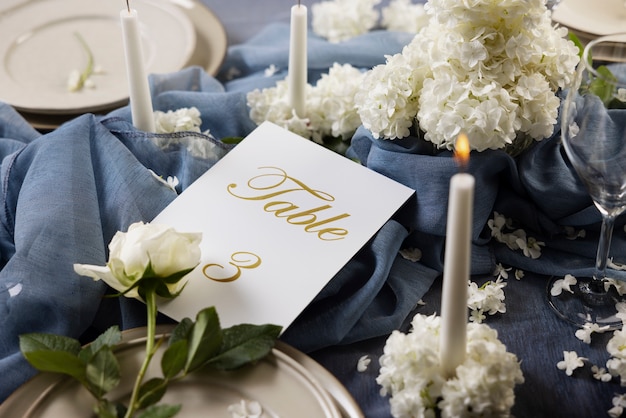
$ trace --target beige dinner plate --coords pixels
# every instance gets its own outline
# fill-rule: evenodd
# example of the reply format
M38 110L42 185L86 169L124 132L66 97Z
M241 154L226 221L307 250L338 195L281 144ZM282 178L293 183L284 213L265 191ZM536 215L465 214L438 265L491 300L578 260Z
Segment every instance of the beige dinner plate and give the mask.
M572 29L588 34L598 36L626 31L626 2L623 0L597 0L593 1L585 0L562 0L553 12L552 17L554 21Z
M178 418L205 416L230 418L229 406L245 401L259 403L264 411L262 417L335 418L362 418L363 414L345 388L327 371L311 358L279 341L271 354L257 363L235 371L225 372L207 371L197 372L170 386L162 402L183 405ZM0 407L0 418L67 418L92 416L93 399L83 387L73 379L55 374L42 373L29 381L10 396ZM140 366L145 352L145 328L140 328L124 332L124 341L116 352L124 374L120 384L110 395L110 399L125 399L129 397L136 373ZM161 348L153 360L146 377L159 376L159 362L164 348ZM165 336L172 327L159 327L158 333Z
M125 2L96 0L27 0L0 12L0 55L2 62L0 69L0 98L20 110L39 113L58 114L93 111L123 103L128 98L128 87L120 21L120 13L125 6ZM182 68L195 51L196 35L192 22L187 15L169 1L163 0L132 0L131 4L138 12L142 45L147 72L169 72ZM87 67L88 53L80 39L81 37L92 54L94 66L100 70L92 76L95 87L72 92L67 88L69 75L75 70L82 71Z
M212 11L196 0L164 0L179 8L193 23L196 33L196 46L185 67L195 65L202 67L208 74L216 75L227 52L227 35L222 23ZM69 112L57 115L20 110L21 115L35 128L44 131L54 130L63 123L79 115L88 112L81 109L77 112ZM127 98L122 103L91 112L103 114L127 103Z

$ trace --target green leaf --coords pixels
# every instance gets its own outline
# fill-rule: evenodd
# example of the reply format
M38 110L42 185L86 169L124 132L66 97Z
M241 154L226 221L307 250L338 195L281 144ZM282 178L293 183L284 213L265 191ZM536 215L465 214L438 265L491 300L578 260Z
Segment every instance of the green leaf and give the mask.
M19 336L20 344L20 349L24 354L29 352L40 351L63 351L77 356L81 349L81 345L79 341L70 337L41 333L31 333L29 334L24 334Z
M94 408L94 412L95 412L98 418L116 418L124 416L125 411L120 411L118 404L113 403L105 399L100 399Z
M230 144L235 145L240 143L244 138L242 137L226 137L221 139L221 142L225 144Z
M180 340L188 340L190 334L193 329L194 325L193 321L189 318L183 318L177 325L173 330L170 336L169 340L169 344L171 345Z
M201 311L197 314L196 321L190 334L189 339L187 362L185 366L185 372L188 373L200 367L213 356L218 353L222 342L222 332L215 307L209 307Z
M117 386L120 381L120 368L119 363L110 346L103 346L91 359L87 365L86 370L86 378L93 388L92 392L99 398Z
M569 39L573 42L578 49L578 55L581 59L584 50L584 46L576 34L570 31L568 34Z
M27 361L34 367L40 371L45 372L59 373L66 374L75 378L85 385L86 382L86 366L84 362L79 359L76 355L66 351L27 351L24 355Z
M212 359L206 364L214 368L224 370L230 370L238 368L244 365L261 359L270 353L275 344L276 340L280 334L282 327L270 324L262 325L241 324L223 330L223 343L220 354Z
M161 366L163 374L166 379L170 379L174 377L183 370L187 361L188 343L187 339L180 339L172 344L171 343L165 351L161 360Z
M147 409L137 416L137 418L169 418L174 417L180 410L182 405L155 405Z
M120 330L118 326L112 326L99 336L92 342L81 349L79 356L84 362L89 362L94 355L104 347L113 347L117 345L121 341L122 335Z
M166 391L168 383L168 381L164 379L160 378L153 378L143 383L140 388L139 393L138 401L138 405L137 409L142 409L150 406L155 404L162 398Z

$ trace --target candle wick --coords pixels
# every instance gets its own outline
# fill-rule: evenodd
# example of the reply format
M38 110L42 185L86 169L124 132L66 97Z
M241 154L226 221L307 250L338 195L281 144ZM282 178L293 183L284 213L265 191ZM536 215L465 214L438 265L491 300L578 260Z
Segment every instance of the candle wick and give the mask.
M129 0L126 0L127 7L129 14L131 11L129 3Z

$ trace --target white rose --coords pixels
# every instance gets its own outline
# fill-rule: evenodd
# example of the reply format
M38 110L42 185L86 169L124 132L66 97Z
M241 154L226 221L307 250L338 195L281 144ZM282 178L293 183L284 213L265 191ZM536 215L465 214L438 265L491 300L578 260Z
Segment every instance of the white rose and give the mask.
M185 273L197 266L200 260L200 246L201 234L195 233L179 233L169 226L160 224L146 224L139 222L131 225L126 233L122 232L116 233L109 245L109 260L106 266L99 266L79 264L74 264L74 269L76 273L98 280L103 280L110 286L120 292L125 292L143 278L150 277L168 279L181 273ZM171 294L176 295L184 284L180 276L175 281L169 280L162 280ZM137 287L124 294L128 297L135 297L139 295Z

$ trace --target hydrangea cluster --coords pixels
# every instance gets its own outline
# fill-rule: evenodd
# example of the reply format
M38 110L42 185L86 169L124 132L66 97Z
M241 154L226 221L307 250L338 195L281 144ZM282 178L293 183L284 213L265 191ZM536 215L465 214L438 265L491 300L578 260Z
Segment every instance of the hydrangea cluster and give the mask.
M335 63L329 70L327 74L323 74L315 86L307 85L306 96L306 109L304 117L297 116L289 103L287 80L279 80L274 87L253 90L247 94L247 102L250 109L250 117L255 123L259 124L265 121L270 121L297 134L321 144L328 137L349 139L361 123L360 119L354 105L354 97L360 83L364 76L363 72L349 64L342 64Z
M186 131L199 132L202 121L200 111L195 107L188 108L182 108L175 110L170 110L166 112L158 111L154 111L156 133L170 133Z
M415 4L408 0L392 0L387 7L382 9L382 18L381 25L388 30L393 31L398 31L412 33L416 33L428 24L429 18L426 12L423 4L419 3Z
M494 315L498 313L505 313L506 311L504 288L507 284L500 276L494 281L488 281L479 287L475 282L471 281L468 290L468 306L470 309L470 320L476 323L480 323L486 318L485 314Z
M313 4L311 9L312 13L312 30L317 34L325 38L330 42L337 43L365 33L369 31L378 23L379 17L379 12L373 7L381 2L381 0L328 0Z
M456 369L456 377L447 379L443 376L439 358L439 339L440 317L434 315L428 316L418 314L413 318L411 331L407 334L395 330L387 340L383 354L380 359L381 369L376 381L382 386L381 395L391 395L390 402L392 415L397 418L424 416L458 417L483 416L494 416L505 417L510 416L510 410L514 403L514 385L523 383L524 379L517 357L507 351L505 346L499 340L496 331L484 324L468 323L466 360Z
M388 57L387 62L368 72L356 97L358 111L364 125L378 138L392 139L406 137L414 125L424 132L424 137L440 148L452 149L459 132L466 132L472 149L479 151L509 147L516 141L541 140L552 135L560 103L555 91L564 87L573 79L578 58L578 49L572 41L566 39L567 29L553 26L544 0L516 0L459 2L455 0L429 0L425 7L430 21L399 54Z

